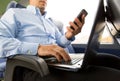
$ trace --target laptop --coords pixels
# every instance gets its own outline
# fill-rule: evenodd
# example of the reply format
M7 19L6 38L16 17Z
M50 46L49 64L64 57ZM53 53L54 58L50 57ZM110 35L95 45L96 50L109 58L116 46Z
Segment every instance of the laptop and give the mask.
M107 26L110 32L114 39L116 39L115 42L117 40L118 45L120 45L120 8L119 10L120 6L120 0L106 0L107 4L106 6L107 18Z
M105 14L104 9L103 0L99 0L98 2L97 9L95 14L93 23L91 32L88 42L85 53L79 54L69 54L71 58L71 62L64 62L64 61L60 63L58 62L57 61L55 57L45 58L45 60L48 65L48 66L53 68L65 70L70 71L75 71L75 72L79 70L79 69L83 69L88 67L88 66L96 55L95 51L96 53L98 49L100 44L100 41L102 34L103 31L105 26Z

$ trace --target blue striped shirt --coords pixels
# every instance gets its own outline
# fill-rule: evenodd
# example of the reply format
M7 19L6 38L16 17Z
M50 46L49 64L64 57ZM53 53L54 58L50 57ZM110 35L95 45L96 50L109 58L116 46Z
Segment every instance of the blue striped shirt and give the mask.
M25 54L36 55L39 44L43 45L56 44L60 46L65 48L66 47L70 44L72 40L66 40L68 39L64 36L66 35L62 35L56 26L49 18L46 13L43 15L41 15L40 10L34 6L28 5L27 8L21 8L23 9L16 8L12 8L7 11L6 12L1 18L0 23L0 59L1 57L0 64L0 71L3 70L4 67L6 62L5 58L12 55L19 54ZM2 64L4 65L1 65Z

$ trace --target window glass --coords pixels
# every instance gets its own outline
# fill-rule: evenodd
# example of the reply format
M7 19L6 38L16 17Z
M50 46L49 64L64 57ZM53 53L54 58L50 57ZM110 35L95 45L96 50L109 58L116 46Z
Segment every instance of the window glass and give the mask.
M59 20L63 22L64 24L64 28L66 31L66 26L70 25L69 24L69 21L73 21L74 19L78 14L81 10L82 9L86 9L88 12L88 16L86 18L85 23L81 32L81 33L76 36L76 40L72 43L84 43L86 44L88 40L92 25L93 20L95 13L97 4L96 4L98 0L91 0L93 1L89 0L48 0L48 4L47 9L48 13L53 17L54 17ZM103 43L109 44L113 42L112 38L107 30L105 30L101 41Z

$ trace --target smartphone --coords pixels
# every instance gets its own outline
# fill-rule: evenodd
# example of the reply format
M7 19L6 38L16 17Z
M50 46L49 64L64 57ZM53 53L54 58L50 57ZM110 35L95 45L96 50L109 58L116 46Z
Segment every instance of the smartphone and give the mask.
M77 17L81 22L82 20L82 15L84 14L86 17L88 13L85 9L82 9L80 13L79 13ZM76 30L71 26L69 27L74 30ZM74 23L77 25L75 22Z

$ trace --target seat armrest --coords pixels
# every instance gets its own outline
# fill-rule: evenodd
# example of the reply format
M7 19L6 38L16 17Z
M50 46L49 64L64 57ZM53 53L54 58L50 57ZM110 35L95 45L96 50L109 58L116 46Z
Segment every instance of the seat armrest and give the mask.
M41 58L37 56L27 55L14 55L16 56L9 57L7 61L6 69L5 76L5 81L12 81L12 76L13 78L14 72L16 67L22 67L30 69L39 73L41 76L42 77L48 74L49 74L48 66L47 65L45 61Z

